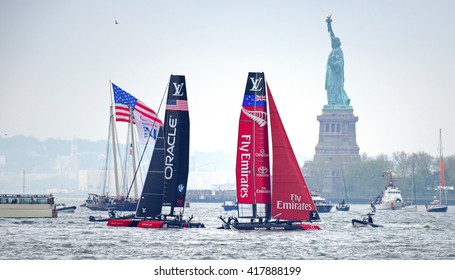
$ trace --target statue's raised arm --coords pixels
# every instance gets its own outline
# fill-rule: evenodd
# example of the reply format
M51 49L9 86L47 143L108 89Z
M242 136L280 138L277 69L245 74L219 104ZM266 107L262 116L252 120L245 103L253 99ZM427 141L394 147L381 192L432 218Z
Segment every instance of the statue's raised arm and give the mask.
M331 16L332 18L332 14L328 14L326 18L327 25L328 31L331 37L335 37L332 27L331 23L332 21Z

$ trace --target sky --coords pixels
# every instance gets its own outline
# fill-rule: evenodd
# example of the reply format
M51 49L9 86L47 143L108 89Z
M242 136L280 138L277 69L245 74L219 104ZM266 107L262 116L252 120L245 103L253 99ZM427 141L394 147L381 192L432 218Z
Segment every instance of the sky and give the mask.
M24 135L40 138L107 140L109 112L111 101L110 80L157 111L171 74L186 75L191 124L190 150L209 152L219 150L235 154L239 118L248 72L264 72L295 153L311 160L318 142L319 126L317 119L327 101L324 85L326 64L331 47L325 19L327 14L332 14L334 34L341 39L345 62L345 90L359 119L356 125L357 141L361 153L372 156L402 151L409 153L422 151L437 156L440 130L442 128L444 155L455 154L454 66L455 62L453 20L455 1L393 0L308 1L304 0L199 1L195 0L151 1L91 1L87 0L67 1L0 0L0 137Z

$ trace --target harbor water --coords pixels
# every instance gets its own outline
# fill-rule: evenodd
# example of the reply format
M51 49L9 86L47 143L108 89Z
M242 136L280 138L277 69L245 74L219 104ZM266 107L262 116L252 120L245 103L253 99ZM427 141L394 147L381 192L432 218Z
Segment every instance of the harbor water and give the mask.
M185 211L185 216L194 215L194 220L205 223L206 229L153 229L108 227L105 222L89 222L89 215L98 215L107 216L105 212L93 211L81 206L73 213L60 213L57 219L22 219L0 218L0 247L2 252L0 258L4 260L79 260L92 259L105 260L146 259L168 259L209 260L244 259L248 260L261 259L328 260L455 260L455 209L450 205L447 213L428 213L421 204L417 212L395 211L377 211L373 222L383 225L383 228L354 228L351 224L352 218L358 218L369 211L368 205L352 205L349 212L338 212L334 209L329 213L321 213L321 231L310 231L246 232L216 229L222 224L218 216L236 215L235 211L225 213L219 203L193 203ZM67 205L79 205L81 201L67 201Z
M205 223L206 228L197 229L152 229L121 227L108 227L105 222L89 222L89 215L107 215L107 213L92 211L84 207L78 207L75 213L59 213L58 218L26 219L0 218L0 260L7 260L225 260L409 260L434 260L449 261L453 265L455 258L455 207L450 205L447 213L427 213L423 205L419 205L417 212L407 212L403 210L389 211L378 211L374 216L374 222L384 226L380 228L354 228L351 224L351 220L369 212L369 205L351 205L351 210L347 212L338 212L334 209L329 213L321 213L321 231L251 231L247 232L217 229L221 224L220 215L226 217L237 212L225 212L219 203L193 203L185 211L185 216L194 215L194 220ZM66 200L66 205L79 205L82 201Z

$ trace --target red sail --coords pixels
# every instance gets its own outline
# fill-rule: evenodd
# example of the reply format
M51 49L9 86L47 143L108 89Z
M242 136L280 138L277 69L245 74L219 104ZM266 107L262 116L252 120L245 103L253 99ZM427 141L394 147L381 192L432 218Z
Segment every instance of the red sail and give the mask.
M264 73L249 73L242 106L239 123L236 170L237 192L237 199L239 204L239 208L242 208L242 204L252 205L257 203L262 204L270 204L270 172L268 142L267 117L267 106L265 92ZM250 214L241 214L238 216L256 216L252 206Z
M310 221L310 215L318 213L312 199L307 185L305 181L290 143L269 88L267 83L267 94L269 105L272 143L273 165L272 188L272 217L285 220Z

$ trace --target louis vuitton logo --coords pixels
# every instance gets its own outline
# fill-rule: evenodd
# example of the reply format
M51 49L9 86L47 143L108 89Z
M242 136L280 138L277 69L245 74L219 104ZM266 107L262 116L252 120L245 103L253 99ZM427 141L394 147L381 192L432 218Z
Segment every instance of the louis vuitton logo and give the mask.
M184 84L185 83L176 84L178 83L173 83L173 84L175 88L175 94L174 92L173 96L183 96L184 92L182 92L182 91Z
M256 91L254 92L260 91L262 90L262 86L260 89L259 87L261 83L262 79L263 78L256 78L250 77L250 79L252 83L252 89L251 87L250 91Z

